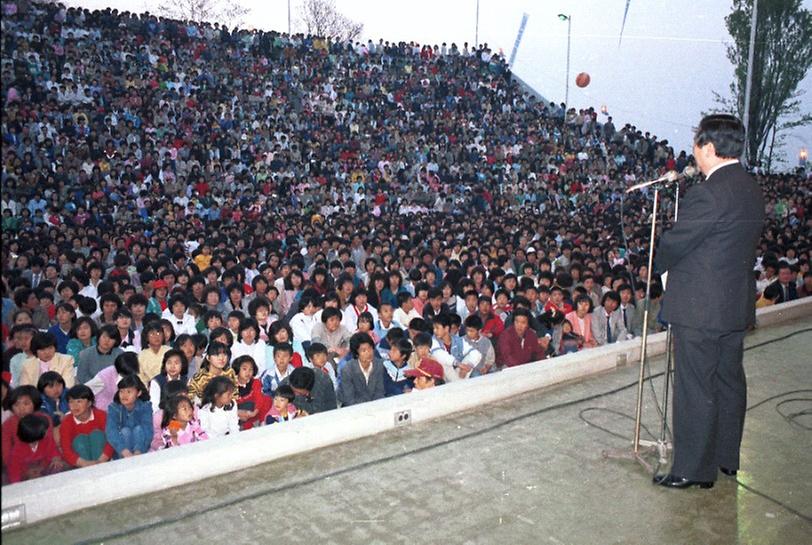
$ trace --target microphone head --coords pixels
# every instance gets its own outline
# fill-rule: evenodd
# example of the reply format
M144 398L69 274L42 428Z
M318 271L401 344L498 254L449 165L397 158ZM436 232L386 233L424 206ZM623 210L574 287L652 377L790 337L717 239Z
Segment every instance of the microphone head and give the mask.
M689 165L684 168L682 174L684 177L691 178L695 177L698 173L698 169L693 166Z
M673 182L677 180L679 176L679 174L674 170L670 170L672 171L668 171L664 177L664 180L668 182Z

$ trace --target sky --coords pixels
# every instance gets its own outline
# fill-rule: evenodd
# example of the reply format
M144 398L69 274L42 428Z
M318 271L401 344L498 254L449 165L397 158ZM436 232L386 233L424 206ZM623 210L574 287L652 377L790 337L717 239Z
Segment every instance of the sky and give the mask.
M571 36L569 102L573 107L605 106L618 127L628 122L671 143L676 150L690 150L693 132L704 112L715 110L714 91L728 97L733 68L725 54L729 37L723 21L733 5L731 0L631 0L622 42L618 43L626 0L479 0L478 40L509 57L524 12L529 18L512 70L548 100L563 102L565 94L567 47L567 23L556 16L560 13L571 15ZM364 25L363 40L415 41L430 44L475 42L477 34L477 0L411 0L404 2L373 0L335 0L339 11ZM294 32L301 29L297 26L302 0L241 0L250 11L245 27L287 31L289 3ZM812 125L787 133L783 164L777 166L784 169L797 166L800 149L812 150ZM123 10L156 12L161 0L69 0L66 4L97 8L110 6ZM802 98L803 112L812 110L812 72L798 87L808 92ZM585 89L575 86L575 76L586 71L592 80ZM812 10L812 0L803 0L804 7Z

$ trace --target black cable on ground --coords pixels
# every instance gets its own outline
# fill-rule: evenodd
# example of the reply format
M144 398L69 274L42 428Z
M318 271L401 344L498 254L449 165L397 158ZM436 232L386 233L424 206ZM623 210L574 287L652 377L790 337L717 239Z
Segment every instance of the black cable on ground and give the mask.
M633 440L629 437L615 432L589 421L583 414L594 411L608 412L627 419L636 420L635 418L625 413L601 407L587 407L579 412L579 418L588 425L614 436L629 441ZM812 402L810 398L793 398L777 403L775 409L789 424L798 426L806 430L812 430L809 426L797 421L800 416L812 415L812 409L806 409L795 413L785 414L779 408L786 403L802 401ZM803 514L781 501L753 488L737 479L738 485L755 494L798 516L808 522L812 522L812 517ZM801 393L812 393L812 389L798 389L784 392L771 396L752 405L745 410L748 412L769 402L789 395ZM744 351L751 350L783 340L799 334L812 331L812 328L805 328L786 335L765 341L746 347ZM646 380L657 378L664 375L664 371L651 376L647 376ZM646 427L641 424L641 429L645 430L648 435L657 440ZM660 466L659 461L654 472L656 476Z
M340 476L370 467L418 454L486 434L520 421L552 411L570 407L612 395L636 386L638 381L633 382L607 391L545 407L509 418L485 428L476 430L438 442L340 469L328 473L282 485L271 487L227 501L223 501L197 511L181 514L99 537L76 542L76 545L83 545L104 542L137 534L146 531L197 517L240 503L265 496L316 483L331 478ZM750 486L739 483L744 488L772 502L808 522L812 522L812 518L799 512L780 501L754 489ZM799 334L812 331L812 328L807 328L746 348L748 350L783 340ZM771 399L771 397L749 408L753 409ZM651 376L647 380L661 376L665 373L661 372ZM604 408L589 408L595 410L601 410ZM782 394L783 395L800 391L795 391Z
M809 426L798 421L798 418L802 416L808 416L812 415L812 409L807 408L800 411L787 414L780 410L780 407L789 403L806 402L807 404L812 403L812 398L791 398L779 402L775 407L776 412L784 418L789 424L797 426L805 430L812 431L812 426ZM812 390L806 390L811 392Z

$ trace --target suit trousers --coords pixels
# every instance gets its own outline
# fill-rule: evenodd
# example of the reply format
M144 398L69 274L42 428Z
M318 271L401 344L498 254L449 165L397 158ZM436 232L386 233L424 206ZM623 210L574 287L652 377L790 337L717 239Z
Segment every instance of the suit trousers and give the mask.
M739 468L739 459L746 407L746 380L742 363L744 331L723 332L702 330L674 324L674 330L675 369L673 411L674 453L673 474L692 480L715 482L719 465L735 471Z

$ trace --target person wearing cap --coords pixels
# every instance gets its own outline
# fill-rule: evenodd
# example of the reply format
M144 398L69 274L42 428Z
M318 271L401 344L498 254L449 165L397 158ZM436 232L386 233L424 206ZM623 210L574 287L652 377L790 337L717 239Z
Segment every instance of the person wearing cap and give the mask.
M167 298L168 290L168 286L165 280L159 279L154 281L152 286L154 291L154 296L149 299L149 303L147 307L147 313L152 313L160 315L169 307Z
M435 360L428 358L423 358L418 364L416 368L407 370L405 373L406 376L414 380L414 390L422 390L431 388L444 384L444 375L443 366Z

